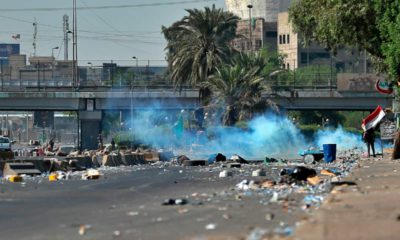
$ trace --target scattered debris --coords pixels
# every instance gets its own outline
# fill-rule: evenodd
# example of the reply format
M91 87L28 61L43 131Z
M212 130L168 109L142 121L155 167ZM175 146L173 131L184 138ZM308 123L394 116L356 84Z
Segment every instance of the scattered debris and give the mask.
M281 179L280 183L286 183L290 184L301 181L306 181L307 179L308 178L316 176L317 172L313 169L302 166L297 166L299 167L291 168L287 168L283 169L280 173Z
M94 169L89 169L88 171L83 174L82 175L82 179L85 180L92 180L99 179L100 177L100 172L98 170Z
M208 159L208 163L211 164L215 162L225 162L226 160L226 156L220 153L216 153L218 154L212 154Z
M272 158L266 157L264 161L265 164L271 163L275 163L280 162L275 158L274 158L270 157Z
M231 156L230 159L232 161L245 164L248 164L249 162L240 156L236 154L235 154Z
M183 155L181 155L177 157L177 163L181 165L185 162L184 161L190 160L187 156Z
M215 223L210 223L206 225L205 228L207 230L215 230L217 226L217 224Z
M52 182L54 181L58 181L58 175L55 173L51 173L49 176L49 181Z
M204 160L185 160L184 162L183 160L183 165L186 166L204 166L206 165L206 161Z
M233 176L233 175L232 171L224 170L225 171L221 171L219 174L219 177L222 178L226 177Z
M279 196L278 192L273 192L273 195L269 201L272 203L274 203L278 202L279 198Z
M260 188L260 186L257 182L253 181L244 180L242 181L236 185L236 187L237 189L245 191L251 189L255 190Z
M127 215L130 216L138 216L139 214L139 212L135 211L136 212L132 211L130 212L128 212Z
M24 179L20 176L16 175L10 175L12 176L8 176L7 178L9 182L22 182L23 180Z
M274 215L273 213L267 213L265 217L266 220L269 221L273 220L275 216Z
M85 225L83 224L79 226L79 230L78 231L79 235L83 236L84 235L86 234L87 230L91 229L93 227L90 225Z
M319 184L321 181L321 179L317 176L313 176L315 177L311 177L307 178L307 182L312 185L314 186Z
M252 175L253 177L266 176L266 174L265 170L261 169L257 169L259 170L254 170L252 173Z
M322 175L335 177L336 176L338 175L336 174L332 171L328 169L324 169L322 170L321 170L320 174Z
M171 199L167 199L161 204L165 206L170 205L185 205L189 202L188 201L187 199L175 199L169 198Z
M228 166L230 168L241 168L241 163L229 163Z
M265 181L261 183L261 188L270 188L274 186L275 184L276 186L276 182L272 180L265 180Z
M118 230L115 230L113 233L113 237L119 237L121 234L122 233Z

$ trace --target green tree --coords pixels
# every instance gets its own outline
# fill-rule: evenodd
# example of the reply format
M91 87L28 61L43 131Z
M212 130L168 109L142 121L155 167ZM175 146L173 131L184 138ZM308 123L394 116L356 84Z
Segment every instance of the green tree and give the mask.
M344 46L354 47L361 50L365 49L375 60L376 67L381 71L389 73L392 77L399 78L400 73L400 3L396 0L351 0L347 1L335 0L300 0L294 2L289 9L289 16L295 31L300 33L305 44L315 41L329 49L335 52L340 48Z
M167 57L169 68L170 76L176 88L180 90L187 85L196 86L200 83L205 81L209 75L215 72L216 66L225 63L230 57L233 50L229 43L235 38L237 23L239 18L229 12L227 12L222 9L217 9L214 4L211 8L207 7L203 10L195 9L186 10L189 14L173 24L169 27L162 27L162 31L168 43L166 49L168 50Z
M343 46L356 47L360 49L365 49L375 60L375 66L382 72L386 72L393 78L397 80L398 86L400 82L400 2L397 0L350 0L346 1L338 0L300 0L294 2L289 11L290 19L294 26L294 30L300 33L305 43L315 41L334 51ZM400 158L400 140L395 142L395 147L393 158Z
M274 110L278 110L275 104L261 95L269 88L265 81L265 77L263 75L263 70L267 65L266 60L261 54L257 53L252 54L238 53L229 64L222 65L216 68L215 74L209 76L208 80L202 85L212 90L213 104L224 109L223 118L223 124L229 126L235 125L238 120L243 120L251 118L255 114L264 112L269 105Z

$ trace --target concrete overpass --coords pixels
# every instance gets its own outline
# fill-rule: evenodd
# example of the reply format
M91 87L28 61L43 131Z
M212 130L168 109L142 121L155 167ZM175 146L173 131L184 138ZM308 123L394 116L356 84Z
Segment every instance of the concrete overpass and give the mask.
M290 110L370 110L375 109L378 104L384 108L392 106L393 96L381 94L377 92L342 92L335 90L330 91L326 90L322 91L312 91L308 90L298 91L286 91L264 94L283 108Z
M128 110L132 109L193 109L199 106L198 95L198 90L185 90L179 93L171 89L167 89L159 90L112 91L65 91L27 92L0 92L0 111L5 110L29 110L82 111ZM308 90L284 91L265 93L264 96L269 98L284 108L291 110L368 110L373 109L378 105L385 107L391 107L393 97L390 95L385 95L375 92L340 92L336 90L316 90L314 91Z
M168 109L172 110L185 109L196 109L199 105L198 94L198 90L185 90L179 93L171 89L136 90L132 91L121 90L105 91L89 91L84 89L79 91L50 91L0 92L0 111L39 111L43 110L52 111L76 111L78 114L78 121L80 130L79 145L83 148L87 148L92 149L97 147L97 136L101 129L101 123L104 111L111 110L117 110L127 112L133 109L137 110L144 109ZM264 96L269 98L284 108L290 110L370 110L375 109L378 104L384 107L391 107L392 103L392 96L371 92L341 92L334 90L313 91L307 90L300 91L285 91L265 93Z

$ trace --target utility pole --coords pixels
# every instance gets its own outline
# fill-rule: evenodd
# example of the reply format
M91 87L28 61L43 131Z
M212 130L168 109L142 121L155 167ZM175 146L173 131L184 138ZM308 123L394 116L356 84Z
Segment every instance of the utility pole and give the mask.
M33 24L34 29L33 38L33 43L32 43L34 51L33 54L33 56L36 56L36 52L37 46L36 42L37 40L37 25L38 25L35 17Z
M253 7L253 5L249 4L250 5L247 5L248 10L249 8L249 47L251 53L253 49L252 44L252 18L251 11Z
M76 9L77 5L76 4L76 0L73 0L73 86L76 90L77 89L79 88L78 69L77 61L78 57L77 48L77 14Z
M65 14L63 17L63 24L64 40L64 60L68 60L68 46L69 38L68 40L69 24L69 19L68 15Z

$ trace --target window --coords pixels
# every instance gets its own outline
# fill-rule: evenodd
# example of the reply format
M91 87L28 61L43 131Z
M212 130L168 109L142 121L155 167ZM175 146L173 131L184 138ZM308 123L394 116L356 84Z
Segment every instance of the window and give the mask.
M290 42L290 36L291 35L287 34L287 44L291 43Z
M283 35L282 37L283 41L283 44L286 44L286 35Z
M282 35L279 35L279 44L282 44L283 43L282 39Z
M288 62L287 65L287 69L290 69L290 66Z

